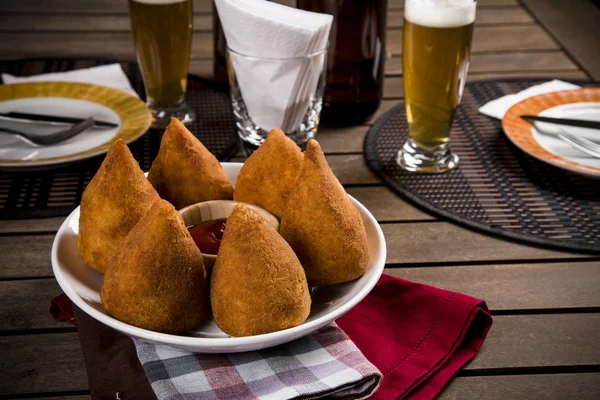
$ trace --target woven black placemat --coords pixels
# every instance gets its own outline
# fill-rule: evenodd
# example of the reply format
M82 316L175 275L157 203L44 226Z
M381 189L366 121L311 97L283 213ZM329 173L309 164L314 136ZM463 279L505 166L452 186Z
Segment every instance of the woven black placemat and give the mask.
M56 168L31 172L0 172L0 219L38 218L68 215L80 202L83 191L104 159L104 154L85 161ZM188 127L220 161L229 159L235 154L239 141L229 95L223 88L205 79L190 75L188 79L187 103L197 112L198 119ZM84 68L116 62L107 60L69 59L33 59L18 61L0 61L0 73L7 73L18 76L25 76ZM148 170L158 151L163 130L151 130L129 146L134 156L144 171ZM137 63L121 62L122 67L136 91L144 98L143 82Z
M457 111L451 135L451 147L460 157L459 167L445 174L433 175L407 172L396 165L397 153L407 139L408 126L406 122L405 105L401 103L381 116L368 131L364 144L365 158L370 168L396 192L431 213L481 231L518 241L568 250L600 253L600 181L578 175L546 164L527 155L515 147L502 132L501 122L478 113L478 108L489 101L510 93L515 93L548 79L512 79L483 81L467 83L461 105ZM574 82L581 85L586 82Z

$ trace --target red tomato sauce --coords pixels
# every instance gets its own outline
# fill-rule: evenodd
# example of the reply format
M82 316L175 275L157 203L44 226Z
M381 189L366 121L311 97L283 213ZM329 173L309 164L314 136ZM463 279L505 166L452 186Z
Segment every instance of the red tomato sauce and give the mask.
M194 241L202 253L207 254L216 255L218 251L226 224L227 218L220 218L222 219L209 220L187 228L188 229Z

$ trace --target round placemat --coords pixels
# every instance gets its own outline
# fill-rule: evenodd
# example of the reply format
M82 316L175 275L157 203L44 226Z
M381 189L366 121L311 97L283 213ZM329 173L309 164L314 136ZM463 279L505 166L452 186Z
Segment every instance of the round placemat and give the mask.
M451 147L460 157L459 167L445 174L433 174L411 173L403 170L396 163L397 153L407 139L408 130L404 103L399 104L381 116L369 130L364 141L364 153L369 168L396 192L431 213L477 230L526 243L553 247L559 249L600 253L600 181L578 175L543 163L519 151L502 133L501 122L478 113L479 106L502 96L520 91L548 79L511 79L472 82L466 85L462 102L456 113L451 135ZM589 85L585 82L573 82L580 85Z
M17 219L62 216L68 215L80 202L82 193L104 159L103 155L85 161L56 168L33 171L0 171L0 219ZM225 89L211 81L189 74L188 79L187 102L196 111L198 119L187 127L220 161L228 160L236 153L239 141L229 95ZM0 73L7 73L18 76L27 76L52 72L59 72L108 64L116 62L107 60L71 59L33 59L18 61L0 61ZM142 137L129 145L132 153L144 171L149 169L158 151L164 130L151 129ZM120 62L133 87L143 99L145 98L142 78L137 63Z

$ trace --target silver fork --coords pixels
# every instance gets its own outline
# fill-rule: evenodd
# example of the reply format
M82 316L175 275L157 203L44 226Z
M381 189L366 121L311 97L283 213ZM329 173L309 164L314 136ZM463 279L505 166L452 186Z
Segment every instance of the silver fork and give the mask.
M69 128L65 129L45 135L38 135L0 127L0 133L15 135L20 136L37 145L52 145L67 140L94 125L94 119L91 117L77 124L73 125Z
M597 158L600 158L600 145L589 140L578 136L568 132L561 128L559 128L560 132L558 135L559 139L583 152Z

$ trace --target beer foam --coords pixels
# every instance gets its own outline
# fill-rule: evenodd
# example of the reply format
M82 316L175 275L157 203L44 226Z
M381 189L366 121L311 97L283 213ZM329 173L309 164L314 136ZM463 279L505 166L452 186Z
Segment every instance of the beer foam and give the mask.
M165 5L179 3L183 2L188 0L133 0L134 2L139 3L150 4L161 5Z
M448 28L464 26L474 22L476 13L476 2L473 0L406 0L404 13L405 19L415 24L429 27L444 28Z

